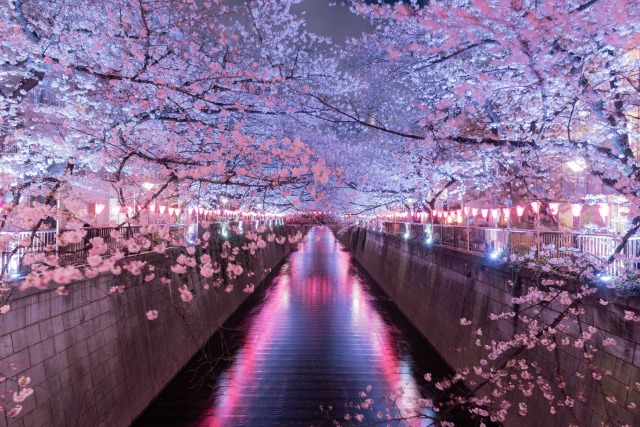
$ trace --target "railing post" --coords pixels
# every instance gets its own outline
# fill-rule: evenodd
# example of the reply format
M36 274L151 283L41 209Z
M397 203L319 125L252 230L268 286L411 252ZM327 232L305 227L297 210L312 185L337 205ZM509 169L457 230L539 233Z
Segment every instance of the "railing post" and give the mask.
M60 194L58 191L58 195L56 203L57 210L56 215L56 225L55 246L55 251L56 257L58 257L59 251L59 237L60 233L61 211L61 207Z

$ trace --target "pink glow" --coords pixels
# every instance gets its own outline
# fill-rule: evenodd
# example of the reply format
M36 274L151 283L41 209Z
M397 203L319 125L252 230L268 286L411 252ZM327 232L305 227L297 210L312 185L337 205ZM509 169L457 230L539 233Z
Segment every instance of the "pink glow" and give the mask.
M539 212L540 206L540 202L536 201L532 202L530 203L532 204L530 204L532 208L534 213L537 215Z
M609 203L599 203L599 212L602 218L604 219L609 216L610 210L610 206L607 204Z
M583 206L580 204L572 204L571 207L573 216L575 217L579 217L581 214L581 213Z

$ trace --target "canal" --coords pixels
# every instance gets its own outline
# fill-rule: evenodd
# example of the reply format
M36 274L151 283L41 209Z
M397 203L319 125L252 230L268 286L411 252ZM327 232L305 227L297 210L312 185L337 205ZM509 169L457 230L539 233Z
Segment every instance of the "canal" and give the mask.
M221 426L329 426L334 419L348 425L345 415L350 414L354 425L363 425L384 421L387 411L394 417L411 415L412 408L419 407L420 399L436 399L437 390L423 378L428 371L435 378L449 374L450 370L437 354L350 256L328 228L314 227L308 234L308 241L289 257L272 279L259 288L210 340L204 351L192 360L137 421L136 426ZM381 424L421 426L432 425L431 420L415 419L410 422L393 421ZM474 425L457 418L456 425ZM359 413L365 417L362 423L354 418Z

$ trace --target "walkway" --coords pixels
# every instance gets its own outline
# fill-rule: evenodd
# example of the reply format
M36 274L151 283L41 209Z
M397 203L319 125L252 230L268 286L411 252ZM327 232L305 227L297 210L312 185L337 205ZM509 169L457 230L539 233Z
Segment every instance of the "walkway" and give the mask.
M437 392L422 379L425 372L432 372L436 376L448 373L448 369L429 346L380 291L350 260L350 256L327 228L317 227L308 232L309 241L284 264L275 278L257 291L250 299L227 323L222 334L218 333L209 342L209 363L199 355L174 381L139 420L136 426L252 426L307 426L332 425L326 414L319 408L332 406L329 416L344 422L345 413L364 414L368 422L380 421L376 415L392 405L384 399L402 392L396 400L401 412L414 405L416 397L430 398ZM355 405L365 401L358 395L371 385L368 397L374 400L373 410L344 407L351 402ZM409 425L430 425L422 420Z

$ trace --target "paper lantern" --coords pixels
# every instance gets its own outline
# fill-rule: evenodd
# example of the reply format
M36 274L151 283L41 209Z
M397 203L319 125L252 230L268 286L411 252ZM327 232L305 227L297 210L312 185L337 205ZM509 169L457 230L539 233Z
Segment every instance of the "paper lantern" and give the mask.
M522 217L525 208L522 206L516 206L516 209L517 215L519 218Z
M492 216L495 220L499 219L499 214L500 210L498 209L491 209L491 212Z
M489 209L480 209L482 217L486 220L489 212Z
M559 211L559 203L549 203L549 208L552 214L552 215L557 216Z
M175 211L176 217L180 216L181 210L181 208L175 208Z
M469 214L470 208L468 207L464 207L464 212L465 216L468 216Z
M159 207L159 212L161 215L164 214L165 210L166 210L166 206L162 205L160 206Z
M579 217L581 213L581 211L583 207L581 204L572 204L571 207L573 216L575 217Z
M599 203L599 212L602 218L604 219L609 216L610 208L608 204L606 203Z
M105 207L105 204L99 203L95 203L95 212L97 215L101 214Z
M473 208L471 209L472 215L473 216L475 216L473 217L477 216L478 212L478 208Z
M540 202L536 201L532 202L530 203L532 204L530 204L532 208L534 213L537 215L539 212L540 206Z
M154 204L150 204L149 207L150 212L153 212L151 213L155 212L156 205Z
M173 207L169 207L168 210L169 217L170 215L171 217L174 213L175 209Z
M510 208L503 208L502 211L505 218L508 219L510 216Z

